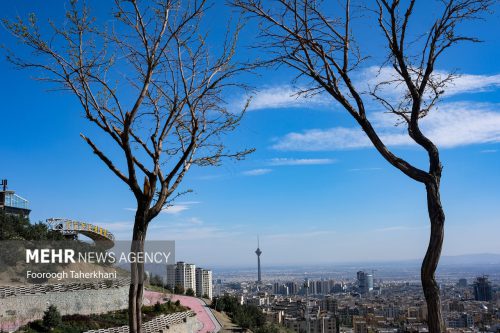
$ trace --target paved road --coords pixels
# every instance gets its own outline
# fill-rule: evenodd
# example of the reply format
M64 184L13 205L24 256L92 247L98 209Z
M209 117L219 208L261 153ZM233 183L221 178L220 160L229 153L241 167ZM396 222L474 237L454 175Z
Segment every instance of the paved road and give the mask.
M175 302L175 301L179 300L181 304L188 307L196 313L196 319L201 323L200 327L196 333L209 333L218 332L221 330L221 326L214 316L209 307L200 299L193 297L177 295L172 295L171 300ZM160 302L164 302L163 299L165 297L162 293L149 291L145 291L144 295L145 301L144 303L154 304L159 301Z
M220 332L221 326L213 315L211 311L205 303L200 299L194 297L175 295L171 296L173 301L179 300L181 304L190 308L197 314L197 319L204 325L197 333L205 333Z

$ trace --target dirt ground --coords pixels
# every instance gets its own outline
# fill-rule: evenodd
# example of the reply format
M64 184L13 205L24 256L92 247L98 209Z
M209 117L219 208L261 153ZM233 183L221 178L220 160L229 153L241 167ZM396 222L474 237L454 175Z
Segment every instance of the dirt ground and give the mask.
M250 332L252 331L242 329L235 324L231 322L231 320L225 313L216 311L212 309L213 314L222 326L222 328L219 333L224 333L245 332Z

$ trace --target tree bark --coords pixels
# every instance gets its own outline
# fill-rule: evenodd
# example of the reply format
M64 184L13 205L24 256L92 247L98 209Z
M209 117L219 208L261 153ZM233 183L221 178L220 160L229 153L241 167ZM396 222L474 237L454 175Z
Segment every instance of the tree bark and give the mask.
M143 296L144 274L144 262L131 262L131 279L129 293L129 307L128 311L129 317L129 333L142 333L142 304ZM137 258L137 253L144 252L144 245L146 234L147 222L146 215L146 211L142 209L138 209L136 213L133 233L132 242L130 250Z
M441 333L446 331L442 316L440 301L440 292L439 287L435 279L435 273L440 258L444 236L444 227L445 217L440 198L440 181L439 177L434 177L435 181L426 185L428 211L431 227L429 244L421 268L421 280L427 305L428 315L428 323L429 333Z
M137 333L136 306L137 288L137 284L133 281L136 281L137 271L137 263L131 263L131 279L129 291L129 300L128 304L129 304L128 310L129 322L129 333Z

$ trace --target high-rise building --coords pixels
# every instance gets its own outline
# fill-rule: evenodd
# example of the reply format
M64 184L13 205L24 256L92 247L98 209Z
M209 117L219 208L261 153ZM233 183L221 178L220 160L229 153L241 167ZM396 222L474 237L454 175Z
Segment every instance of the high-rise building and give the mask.
M257 283L260 284L262 283L261 276L261 269L260 256L262 253L262 251L260 249L259 238L258 240L258 246L255 252L257 256L258 260L258 276Z
M358 287L358 291L363 294L373 291L374 285L373 278L373 274L371 273L367 273L363 271L358 271L357 274Z
M201 268L196 268L196 295L199 297L207 297L211 300L213 295L212 288L212 271Z
M326 296L321 302L321 309L331 313L336 314L338 307L338 300L331 296Z
M363 271L358 271L357 274L358 289L361 293L362 292L365 290L365 272Z
M308 280L308 284L309 286L308 291L310 295L314 295L318 294L317 288L317 284L316 281L312 280Z
M369 292L373 291L374 287L374 282L373 275L372 273L368 273L365 275L366 281L366 291Z
M283 295L288 296L290 293L288 286L288 284L284 284L279 282L275 282L273 285L273 293L276 295Z
M460 287L467 287L467 279L463 278L461 278L460 280L459 278L458 285Z
M298 286L296 282L287 282L286 285L288 289L290 295L293 295L297 294L299 290Z
M481 277L477 277L476 281L475 281L473 286L474 290L474 296L476 301L491 301L492 299L492 288L487 276L483 276Z
M0 187L0 212L26 218L29 217L30 210L28 206L29 204L28 200L25 199L14 193L14 191L6 189L8 183L6 179L3 180L1 180Z
M346 287L344 283L342 282L338 283L335 283L333 287L333 293L341 293L345 291Z
M196 268L194 264L188 264L184 262L178 262L175 264L167 265L167 286L174 290L175 286L181 286L185 290L192 289L196 294L196 276L195 272Z

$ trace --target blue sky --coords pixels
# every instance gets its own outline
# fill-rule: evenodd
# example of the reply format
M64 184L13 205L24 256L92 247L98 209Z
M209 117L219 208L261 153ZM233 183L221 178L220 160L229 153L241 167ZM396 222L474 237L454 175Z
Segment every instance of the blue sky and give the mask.
M177 243L177 258L206 266L252 265L255 261L256 238L260 235L263 265L422 258L426 247L429 229L426 212L424 188L388 165L369 144L350 118L325 95L306 100L293 98L292 73L285 69L269 69L243 79L256 88L251 106L241 125L227 140L231 147L255 147L257 151L242 162L229 162L218 168L193 168L182 187L195 191L180 198L175 206L162 213L152 224L149 231L149 239L174 239ZM30 200L33 222L55 216L78 219L106 226L121 239L128 239L134 212L133 195L93 154L80 137L80 133L99 135L83 118L82 111L73 96L59 92L48 92L48 87L31 79L29 72L15 70L3 59L0 63L0 95L3 103L0 109L0 177L9 179L10 187ZM500 35L499 11L468 27L485 42L460 46L450 51L437 66L442 74L456 69L462 75L448 91L438 110L422 122L423 130L439 144L443 161L442 198L447 218L444 254L500 253L500 70ZM371 104L370 117L386 141L397 153L420 166L425 166L425 156L377 106ZM50 7L39 2L25 0L1 4L2 17L25 16L34 10L42 19L53 17L57 20L64 11L63 2L51 2ZM368 33L371 23L359 22L357 32L361 45L373 52L373 64L381 59L382 42ZM215 43L226 27L219 23L228 19L231 13L218 2L209 14L218 18L207 23L213 31ZM254 53L245 48L254 42L253 27L250 23L242 33L240 44L242 57ZM374 67L369 63L356 75L356 84L362 86L374 80ZM2 28L0 32L1 42L20 52L24 52ZM247 98L245 94L226 96L231 107L238 107ZM424 16L418 11L414 28L421 29ZM99 17L105 17L108 8L98 4ZM391 71L385 68L381 75L391 75ZM396 96L397 90L385 92Z

